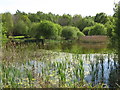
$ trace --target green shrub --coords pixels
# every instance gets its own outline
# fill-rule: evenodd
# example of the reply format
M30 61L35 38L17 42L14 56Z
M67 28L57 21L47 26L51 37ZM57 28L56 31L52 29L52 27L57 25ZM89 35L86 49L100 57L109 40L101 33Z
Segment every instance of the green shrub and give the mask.
M78 38L82 36L84 36L86 35L82 32L78 32L77 34Z
M66 26L64 27L63 28L62 33L62 37L64 37L66 39L77 39L79 35L80 36L83 36L84 34L78 30L80 29L76 28L78 27Z
M88 35L88 34L91 29L91 27L85 27L82 32L86 35Z
M32 28L31 26L31 31L28 33L32 34L30 35L36 38L38 38L42 37L48 39L56 39L61 35L62 27L61 26L50 21L44 20L39 23L33 23ZM35 35L32 35L33 34Z
M91 27L91 29L88 34L89 35L106 35L107 31L104 25L99 23L96 23L95 25Z
M57 39L61 38L62 30L62 29L61 25L57 24L55 24L55 26L57 29L57 35L56 39Z
M39 32L38 35L40 33L43 37L49 39L53 38L57 36L58 32L57 28L56 28L54 23L49 21L43 20L45 21L41 21L39 26L38 27L37 31Z

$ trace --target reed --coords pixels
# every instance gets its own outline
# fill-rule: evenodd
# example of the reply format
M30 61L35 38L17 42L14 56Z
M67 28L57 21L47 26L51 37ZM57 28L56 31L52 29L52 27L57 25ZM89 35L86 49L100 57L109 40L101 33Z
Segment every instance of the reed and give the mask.
M95 88L85 82L84 77L84 73L83 60L82 60L80 55L76 54L77 55L72 55L72 58L69 58L69 56L66 56L66 58L59 60L55 60L54 58L59 56L59 54L55 52L43 50L39 50L37 45L36 47L35 44L31 44L30 46L26 45L13 47L12 46L8 48L3 51L4 54L2 62L0 64L0 76L1 78L0 83L0 87L3 88L87 88L85 87L91 88ZM52 56L54 57L51 57Z
M84 36L79 39L81 42L90 43L104 43L108 42L108 37L106 36Z

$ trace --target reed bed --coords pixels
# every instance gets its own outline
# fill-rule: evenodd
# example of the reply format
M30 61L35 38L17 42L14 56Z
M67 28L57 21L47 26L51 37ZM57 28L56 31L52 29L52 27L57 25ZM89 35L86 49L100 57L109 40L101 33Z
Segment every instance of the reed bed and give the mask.
M93 88L97 87L102 88L102 85L97 85L93 87L92 84L86 83L84 80L84 71L83 64L82 60L79 60L75 62L75 63L67 61L63 62L49 62L46 66L46 64L42 62L36 63L36 61L30 62L32 61L26 62L25 61L22 65L20 64L2 63L0 66L1 71L0 69L1 74L0 75L1 79L0 86L2 88Z
M14 64L10 62L3 61L1 65L0 66L1 72L0 77L2 77L1 80L0 86L3 88L22 88L20 87L25 88L34 87L39 88L54 87L58 88L59 87L81 87L83 85L84 77L84 71L83 64L82 60L79 60L74 63L67 60L63 62L61 62L57 61L53 62L52 61L47 63L46 65L46 62L40 62L36 63L36 61L30 62L32 61L24 62L23 64L19 64L19 63ZM79 85L76 85L77 84Z
M79 39L81 42L88 43L104 43L108 42L108 37L106 36L84 36Z
M85 75L84 74L83 60L82 60L80 55L76 54L77 55L72 54L67 56L67 55L65 52L66 57L62 59L62 57L58 57L59 55L59 53L40 49L38 49L38 45L37 47L34 43L30 45L27 45L17 46L15 47L11 46L11 47L3 49L3 57L1 62L0 63L0 87L3 88L97 88L101 88L104 86L101 84L99 84L95 86L92 86L92 84L86 83L84 79ZM55 59L57 57L61 59L55 60ZM64 55L64 54L65 53L61 54Z

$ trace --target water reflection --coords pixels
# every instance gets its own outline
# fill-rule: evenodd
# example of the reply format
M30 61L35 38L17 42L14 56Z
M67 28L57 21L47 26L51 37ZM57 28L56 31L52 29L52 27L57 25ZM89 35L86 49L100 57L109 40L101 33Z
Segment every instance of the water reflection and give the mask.
M110 85L110 87L119 87L120 88L120 43L119 43L119 40L114 42L111 42L109 46L112 49L114 50L114 53L116 53L116 54L114 54L114 57L113 60L114 60L114 65L115 67L114 68L113 67L111 67L111 71L109 76L109 85ZM116 44L115 42L117 42ZM119 38L118 38L119 39Z
M104 52L106 50L107 46L107 44L102 44L104 43L100 44L102 43L87 43L73 42L63 42L65 43L59 42L61 43L47 43L43 46L40 46L40 49L44 49L49 50L59 51L73 53L85 54L86 53L97 53Z
M118 68L119 66L118 60L114 60L116 59L114 53L113 55L109 54L103 54L105 55L101 54L103 55L93 55L94 59L93 57L94 61L90 60L91 64L90 62L90 74L86 76L86 80L89 82L92 82L93 86L98 83L104 83L109 85L109 87L118 87L116 84L120 85L120 77L119 79L120 71L119 72L120 68Z
M114 67L111 67L111 71L109 77L109 83L110 87L119 87L120 89L120 58L115 58L114 59ZM117 56L119 57L119 55Z
M115 83L120 84L119 74L120 76L120 74L118 66L119 66L118 61L113 59L116 59L114 54L82 54L84 55L80 55L78 56L82 57L83 62L85 79L88 83L92 83L93 86L99 83L103 83L108 85L110 87L118 87L115 85L117 84ZM59 56L60 57L57 57L53 60L51 61L56 62L60 62L64 63L66 61L64 60L69 60L70 62L75 64L76 66L74 56L71 54L59 54ZM48 61L47 63L45 62L39 62L37 61L33 63L36 68L38 68L38 72L36 69L37 73L40 73L41 70L42 72L41 67L43 68L47 66L52 67L53 67L53 70L55 70L57 69L52 66L53 65L49 66L49 65ZM73 66L72 65L68 66L68 67L72 68ZM61 57L62 57L62 59L58 58ZM37 65L36 67L36 63L38 63ZM75 74L71 74L73 75ZM71 76L73 77L75 76Z

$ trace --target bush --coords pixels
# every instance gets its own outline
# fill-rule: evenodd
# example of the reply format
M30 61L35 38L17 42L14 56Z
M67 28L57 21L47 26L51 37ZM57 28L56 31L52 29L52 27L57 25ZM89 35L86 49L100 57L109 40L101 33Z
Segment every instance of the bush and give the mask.
M85 36L85 34L81 32L78 32L77 34L78 38L82 36Z
M88 34L89 35L106 35L107 31L104 25L99 23L96 23L95 25L91 27L91 29Z
M77 39L79 37L77 36L85 35L81 33L78 28L70 26L66 26L64 27L63 28L62 33L62 37L64 37L66 39Z
M56 39L61 38L62 31L62 27L58 24L55 24L55 26L57 29L57 35Z
M89 35L88 34L91 29L91 27L85 27L83 31L82 31L85 35Z
M48 39L56 39L61 35L62 27L61 26L50 21L44 20L39 23L33 23L30 33L32 36L38 39L41 37ZM33 34L35 35L32 35Z

